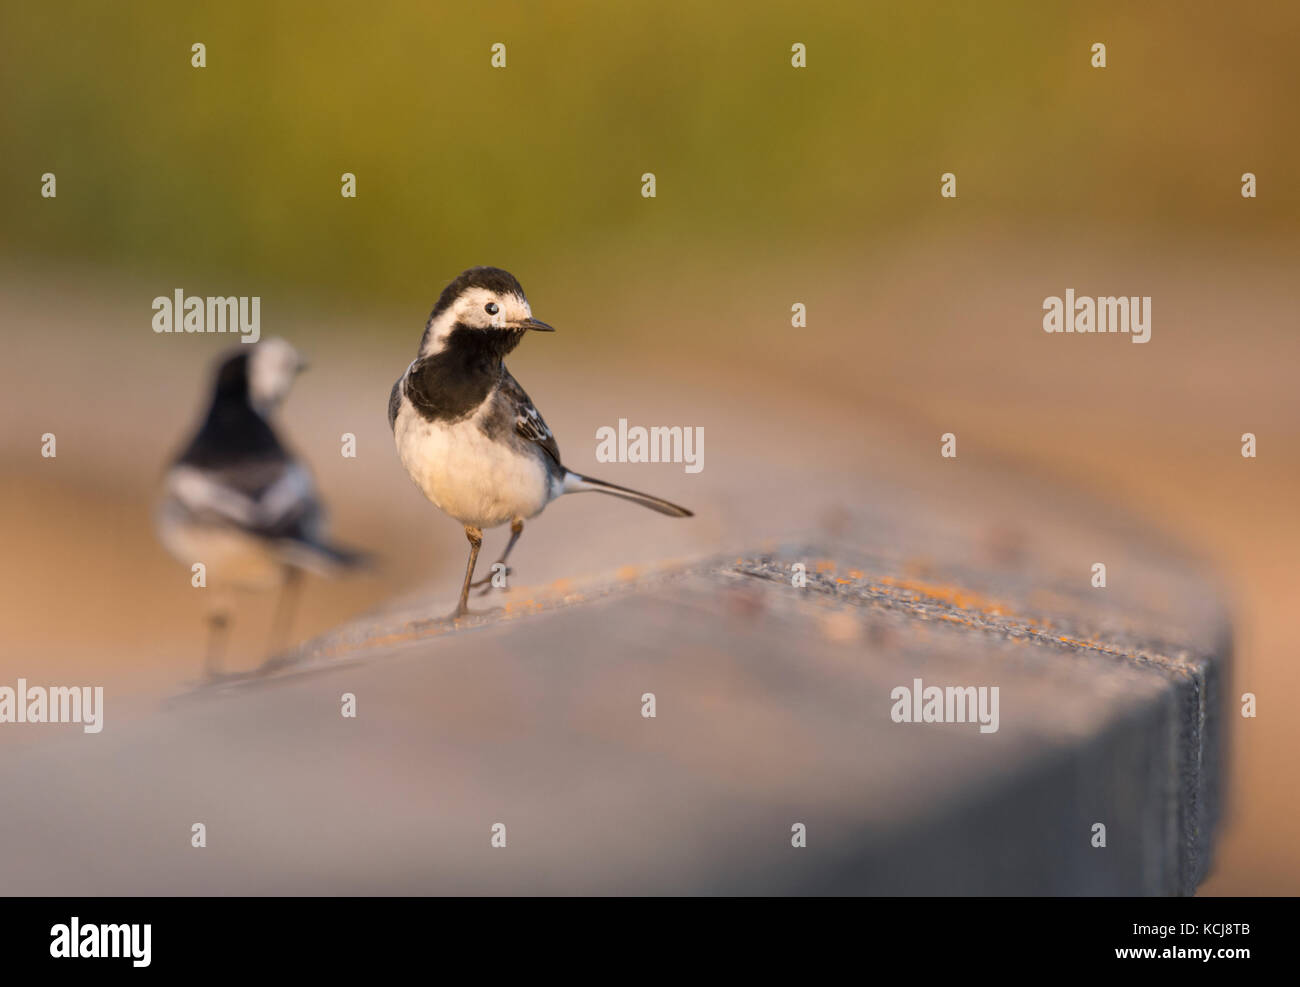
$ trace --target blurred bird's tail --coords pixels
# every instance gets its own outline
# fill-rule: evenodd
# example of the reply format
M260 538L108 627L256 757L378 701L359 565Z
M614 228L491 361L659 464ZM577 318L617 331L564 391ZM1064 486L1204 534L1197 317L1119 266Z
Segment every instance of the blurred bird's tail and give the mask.
M694 512L658 497L603 481L581 475L571 471L565 471L563 493L569 493L593 491L619 497L639 504L665 515L676 517L692 517Z
M293 539L283 541L281 545L285 556L285 561L292 565L323 575L331 576L339 574L343 570L366 569L373 563L373 557L366 553L335 545Z

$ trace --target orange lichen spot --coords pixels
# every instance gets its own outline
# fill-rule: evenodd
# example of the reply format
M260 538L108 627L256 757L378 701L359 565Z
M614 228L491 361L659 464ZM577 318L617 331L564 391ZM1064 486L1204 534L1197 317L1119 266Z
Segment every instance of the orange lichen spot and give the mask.
M572 586L572 581L566 578L561 578L554 581L548 588L552 591L558 594L564 594L571 590Z
M853 580L848 578L836 578L835 581L838 584L847 584L853 582Z
M833 561L827 560L818 560L814 563L817 573L831 572L835 571L836 565Z
M1066 636L1058 636L1056 640L1069 645L1097 650L1111 654L1123 654L1123 652L1100 642L1077 639Z
M616 573L616 578L622 581L634 581L640 574L640 567L635 565L626 565L619 568Z
M851 569L847 572L849 577L854 580L860 580L864 578L864 574L862 571L855 569Z
M975 610L990 616L1004 616L1009 612L1005 605L987 598L975 592L958 587L947 586L921 582L907 579L895 579L891 577L881 577L880 582L891 588L921 596L965 610Z

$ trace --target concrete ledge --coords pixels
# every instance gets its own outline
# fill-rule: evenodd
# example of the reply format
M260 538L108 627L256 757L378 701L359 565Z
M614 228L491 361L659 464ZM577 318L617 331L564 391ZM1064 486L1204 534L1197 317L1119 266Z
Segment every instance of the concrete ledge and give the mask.
M1212 589L1176 560L1148 555L1141 593L1112 594L1024 567L917 566L897 552L796 545L511 593L505 609L455 623L427 618L434 604L419 597L341 628L248 676L184 694L155 716L108 731L93 745L70 738L3 765L7 790L30 793L0 820L2 842L4 886L12 893L516 893L1191 894L1208 868L1221 797L1223 684L1230 629ZM920 679L926 686L999 687L999 729L982 733L976 723L896 723L890 691ZM191 823L206 823L208 847L189 847ZM508 847L490 847L491 825L506 823ZM357 696L357 718L339 715L343 692ZM791 847L793 824L807 826L807 848ZM656 717L641 716L643 694L655 694ZM1106 826L1106 847L1092 846L1094 824ZM806 567L806 586L791 585L795 563Z

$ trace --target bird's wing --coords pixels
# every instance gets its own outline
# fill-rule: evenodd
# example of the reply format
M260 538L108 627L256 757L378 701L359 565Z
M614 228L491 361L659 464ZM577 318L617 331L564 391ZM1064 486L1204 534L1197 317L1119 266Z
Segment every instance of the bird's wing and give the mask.
M504 371L499 393L506 402L508 409L514 413L514 429L517 434L544 450L556 464L560 466L560 451L552 432L528 395L508 371Z
M200 468L182 463L171 470L167 479L168 494L198 522L233 525L259 537L311 540L320 517L320 508L310 476L303 467L289 460L238 463L219 468Z
M401 390L404 377L397 380L391 389L387 412L391 431L395 430L395 425L401 404Z

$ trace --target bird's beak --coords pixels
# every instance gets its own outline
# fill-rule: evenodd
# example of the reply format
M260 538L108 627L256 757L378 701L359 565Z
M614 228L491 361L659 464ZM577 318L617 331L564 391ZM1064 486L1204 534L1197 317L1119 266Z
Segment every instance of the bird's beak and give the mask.
M548 324L539 320L530 317L515 324L514 328L547 332L554 332L555 328Z

